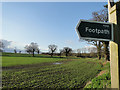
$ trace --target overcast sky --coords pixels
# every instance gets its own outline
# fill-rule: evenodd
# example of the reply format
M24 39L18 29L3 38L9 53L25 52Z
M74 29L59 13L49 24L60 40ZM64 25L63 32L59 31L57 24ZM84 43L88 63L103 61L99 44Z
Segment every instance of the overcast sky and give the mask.
M62 48L67 46L72 48L75 49L81 48L87 46L91 46L84 42L80 42L76 32L75 29L77 24L80 19L84 19L87 20L92 18L92 12L101 10L101 8L102 10L107 3L107 2L62 2L56 3L58 2L22 2L14 3L10 2L12 3L3 3L2 6L2 25L3 29L2 34L2 39L3 39L14 42L14 44L13 48L16 47L19 49L24 49L24 47L26 44L30 44L32 42L39 43L37 44L41 47L39 48L44 51L48 49L48 45L52 44L56 44L58 47L58 49L62 49Z

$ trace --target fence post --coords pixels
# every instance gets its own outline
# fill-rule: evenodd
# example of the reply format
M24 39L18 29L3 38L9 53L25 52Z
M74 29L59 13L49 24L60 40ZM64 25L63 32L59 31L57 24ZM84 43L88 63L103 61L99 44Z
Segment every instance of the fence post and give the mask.
M120 1L118 2L114 5L113 6L114 1L111 5L111 2L108 0L108 4L109 18L109 22L113 23L114 25L113 24L114 28L114 32L113 30L114 34L113 37L114 35L114 41L110 41L110 63L111 77L111 88L118 88L119 90L120 86Z

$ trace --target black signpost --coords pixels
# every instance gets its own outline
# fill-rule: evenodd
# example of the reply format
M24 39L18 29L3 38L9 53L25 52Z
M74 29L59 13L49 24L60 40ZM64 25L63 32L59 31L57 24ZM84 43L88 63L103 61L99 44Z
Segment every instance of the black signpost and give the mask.
M87 39L94 40L109 41L113 41L113 24L109 23L102 22L94 21L80 20L80 21L77 26L76 29L77 32L80 39Z

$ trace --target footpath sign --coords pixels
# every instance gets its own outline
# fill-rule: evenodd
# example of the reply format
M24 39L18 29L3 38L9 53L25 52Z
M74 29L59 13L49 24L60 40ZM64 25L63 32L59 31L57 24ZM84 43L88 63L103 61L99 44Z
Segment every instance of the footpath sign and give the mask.
M77 32L80 39L85 39L96 40L109 41L113 41L113 24L109 23L102 22L94 21L80 20L80 21L77 26L76 29Z

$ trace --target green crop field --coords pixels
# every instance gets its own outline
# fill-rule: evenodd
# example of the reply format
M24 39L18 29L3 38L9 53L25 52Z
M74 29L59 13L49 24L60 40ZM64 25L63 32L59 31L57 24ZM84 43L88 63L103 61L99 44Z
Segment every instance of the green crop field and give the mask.
M47 62L51 62L60 61L64 59L58 58L45 58L31 57L8 57L4 56L6 57L2 57L2 61L3 59L2 64L3 67L14 66L18 65L31 64L42 63Z
M2 65L3 70L2 75L2 84L3 88L42 88L67 88L83 88L87 82L96 76L101 70L102 66L98 60L90 58L61 58L39 57L17 57L13 56L11 57L7 56L3 56L2 58L2 62L3 66Z

